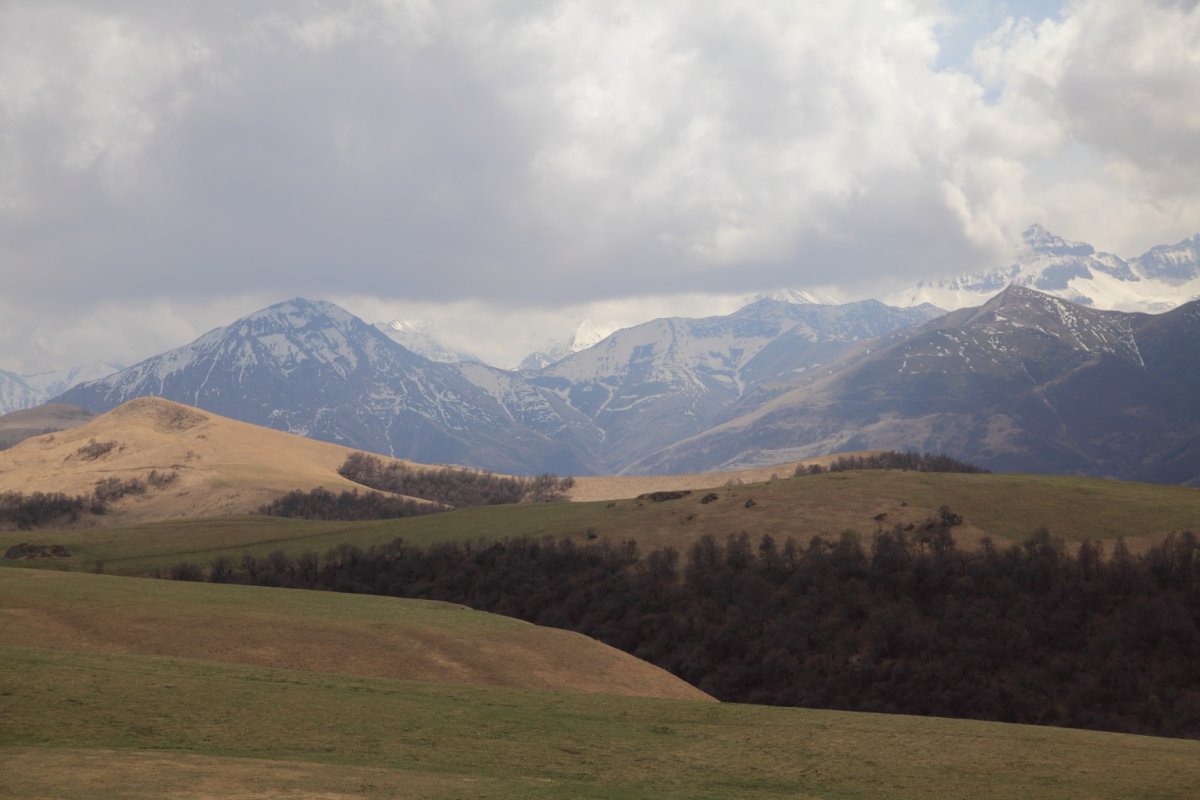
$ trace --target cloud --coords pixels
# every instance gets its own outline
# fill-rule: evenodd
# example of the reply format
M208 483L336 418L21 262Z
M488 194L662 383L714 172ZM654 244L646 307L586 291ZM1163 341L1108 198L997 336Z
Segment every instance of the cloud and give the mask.
M1095 242L1127 254L1200 229L1200 162L1194 157L1200 136L1200 6L1190 3L1089 0L1070 4L1061 18L1036 23L1012 19L980 43L973 55L982 80L998 95L993 116L1007 126L1008 139L1027 143L1027 157L1042 159L1026 188L1029 206L1039 207Z
M393 306L469 303L498 310L560 309L695 293L726 297L784 285L909 281L989 266L1007 257L1021 229L1034 220L1119 252L1188 235L1197 227L1199 162L1189 154L1199 128L1196 6L1083 0L1042 21L1011 19L979 43L969 69L942 69L938 47L961 9L926 0L803 5L789 2L535 2L480 4L465 0L269 3L18 0L0 7L0 246L8 303L26 314L96 315L98 307L165 305L159 337L200 325L198 308L220 308L227 297L370 296Z

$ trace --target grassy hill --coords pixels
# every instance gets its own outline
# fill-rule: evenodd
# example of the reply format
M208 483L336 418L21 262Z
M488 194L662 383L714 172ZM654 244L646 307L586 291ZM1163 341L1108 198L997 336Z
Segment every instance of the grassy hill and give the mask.
M1200 778L1200 742L966 721L733 705L599 693L596 687L523 688L506 680L482 687L476 674L463 683L363 668L383 641L403 630L417 636L377 663L425 658L420 642L487 643L494 632L555 650L552 659L579 659L559 666L573 680L594 681L607 673L580 637L557 643L530 639L535 627L439 604L242 587L151 582L105 576L2 570L0 574L0 715L5 797L288 797L905 798L1189 798ZM475 662L476 670L506 670L493 652ZM307 656L297 632L310 623L314 645ZM519 655L512 655L511 674L524 674Z
M7 622L0 631L0 644L60 650L167 656L398 679L699 699L707 696L662 670L580 635L443 603L377 597L201 584L27 570L0 570L0 611Z
M90 570L99 561L109 573L143 574L187 560L204 565L222 553L237 558L245 551L260 557L278 549L295 557L306 550L321 553L345 543L365 548L400 538L422 545L438 541L553 536L637 541L646 549L669 544L683 551L703 534L723 537L744 531L756 538L767 532L781 540L791 535L804 541L815 535L834 537L849 529L867 535L882 527L922 523L944 504L965 518L955 535L967 546L988 535L1000 543L1022 540L1041 525L1065 541L1124 538L1133 550L1159 541L1168 531L1200 528L1200 489L1064 476L930 473L880 470L831 473L712 488L717 500L701 502L708 492L701 489L678 499L656 502L646 499L496 506L380 522L321 522L260 517L178 520L118 528L0 532L0 551L20 542L65 544L73 556L34 564Z
M144 480L152 470L172 477L169 483L118 500L106 515L88 517L88 525L115 526L151 520L252 513L265 503L291 490L307 490L322 486L335 491L360 487L338 474L337 469L354 450L233 420L158 398L136 399L74 428L30 438L0 453L0 492L61 492L71 495L90 495L101 479Z

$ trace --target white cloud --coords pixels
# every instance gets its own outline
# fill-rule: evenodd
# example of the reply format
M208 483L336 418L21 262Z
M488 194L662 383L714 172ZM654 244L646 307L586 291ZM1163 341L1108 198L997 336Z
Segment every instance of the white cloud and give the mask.
M1084 0L1069 5L1061 20L1046 19L1035 26L1026 20L1012 20L980 44L974 55L982 80L1000 95L991 117L1006 127L1005 138L1028 145L1028 156L1043 160L1026 187L1027 205L1044 209L1047 224L1073 228L1072 234L1119 252L1130 253L1200 230L1200 163L1195 154L1200 135L1200 6L1190 3L1114 0Z
M537 2L481 4L465 0L274 3L17 0L0 9L0 266L13 312L94 350L109 339L63 318L101 319L114 308L162 308L114 336L112 359L127 359L137 340L160 351L230 298L347 297L409 304L423 316L489 319L488 330L508 324L522 342L556 335L603 302L665 314L664 297L691 310L683 295L729 298L776 286L907 280L985 267L1005 257L1021 229L1034 220L1125 255L1200 229L1200 162L1192 153L1200 128L1200 10L1182 4L1082 0L1041 21L1011 20L979 43L969 71L939 69L939 38L960 11L934 2L799 4L791 2ZM0 348L16 353L23 343L7 335Z

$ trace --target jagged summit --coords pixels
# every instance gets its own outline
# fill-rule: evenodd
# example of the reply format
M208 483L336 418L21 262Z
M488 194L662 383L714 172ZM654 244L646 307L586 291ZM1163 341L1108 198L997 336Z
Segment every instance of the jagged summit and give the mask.
M1030 250L1034 252L1049 255L1060 255L1087 256L1092 255L1095 251L1091 245L1080 242L1069 241L1048 231L1041 225L1035 223L1023 231L1023 239Z

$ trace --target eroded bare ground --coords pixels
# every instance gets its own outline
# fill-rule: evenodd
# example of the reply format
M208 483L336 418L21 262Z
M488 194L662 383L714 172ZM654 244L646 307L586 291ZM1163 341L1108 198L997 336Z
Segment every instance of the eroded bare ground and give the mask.
M492 782L463 776L409 772L404 770L181 754L108 750L13 747L0 749L4 765L3 788L4 796L69 800L101 798L124 798L131 800L257 800L261 798L288 798L292 800L321 800L452 797L466 790L476 796Z

